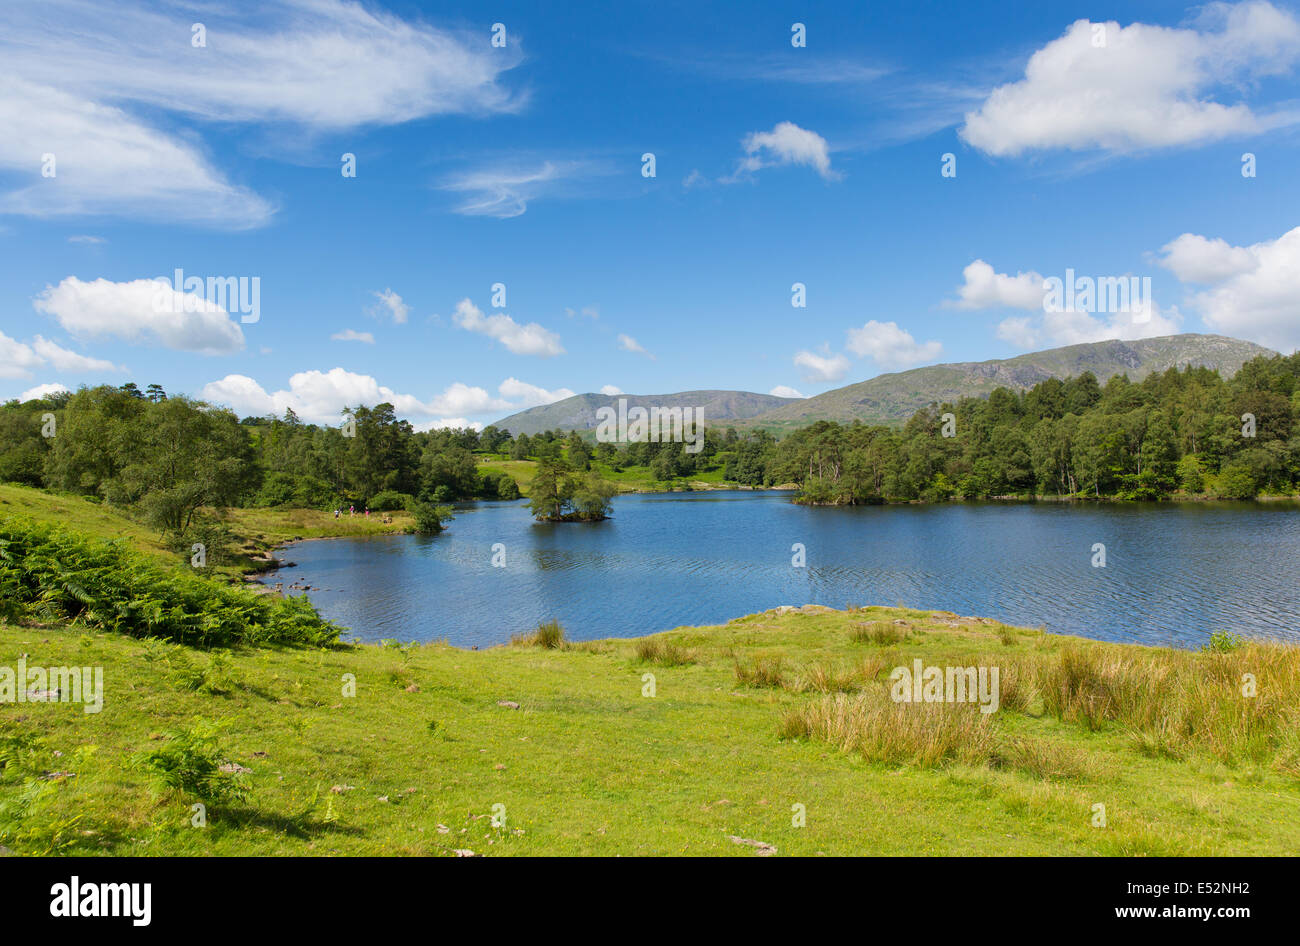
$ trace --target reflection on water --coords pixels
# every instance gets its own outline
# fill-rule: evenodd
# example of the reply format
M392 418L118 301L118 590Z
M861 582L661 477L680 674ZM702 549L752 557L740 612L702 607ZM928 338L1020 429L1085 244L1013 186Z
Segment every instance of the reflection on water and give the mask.
M787 493L730 491L618 497L612 519L602 523L533 523L523 502L463 505L443 535L324 540L295 545L290 556L299 566L276 577L311 585L310 596L323 613L365 639L446 640L458 646L489 646L556 617L572 640L641 635L682 625L716 623L783 604L882 604L947 610L1103 639L1198 647L1214 629L1300 641L1300 593L1295 568L1300 545L1300 512L1294 504L964 504L812 509L793 505ZM793 544L805 545L807 568L792 568ZM1093 546L1105 544L1107 567L1092 568ZM505 568L491 566L494 543L505 545Z

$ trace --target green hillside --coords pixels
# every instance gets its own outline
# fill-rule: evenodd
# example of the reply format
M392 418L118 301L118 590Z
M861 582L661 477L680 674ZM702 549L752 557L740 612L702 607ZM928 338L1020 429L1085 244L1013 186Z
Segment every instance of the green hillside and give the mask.
M848 422L858 419L866 423L898 423L932 403L954 402L963 397L985 396L1000 386L1024 391L1047 379L1073 377L1090 370L1102 384L1113 375L1125 374L1135 383L1154 372L1190 365L1214 368L1228 378L1247 360L1274 352L1250 342L1215 335L1183 334L1125 342L1114 340L1068 346L999 360L935 365L882 375L779 407L735 426L762 427L780 430L796 428L821 420Z
M495 426L517 436L521 434L534 435L545 430L588 430L597 427L597 409L606 406L616 407L620 399L626 400L629 407L691 407L702 411L706 423L713 424L722 421L743 420L792 403L793 399L742 391L704 390L661 395L627 395L581 394L543 406L528 409L495 422Z

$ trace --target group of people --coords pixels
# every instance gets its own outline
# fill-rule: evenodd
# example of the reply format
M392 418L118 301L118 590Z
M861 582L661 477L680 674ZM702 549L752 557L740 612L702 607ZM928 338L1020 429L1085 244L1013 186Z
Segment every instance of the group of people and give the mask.
M348 510L349 516L355 516L355 505L350 505ZM334 517L336 520L340 518L341 512L341 508L336 508L334 511ZM364 516L369 517L370 515L370 511L367 505L364 511Z

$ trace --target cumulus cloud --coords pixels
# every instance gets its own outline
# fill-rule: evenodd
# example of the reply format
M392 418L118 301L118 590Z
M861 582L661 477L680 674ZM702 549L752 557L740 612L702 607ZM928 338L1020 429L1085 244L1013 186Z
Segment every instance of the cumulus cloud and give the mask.
M996 330L996 334L998 338L1016 347L1029 350L1037 347L1039 340L1039 335L1031 317L1008 317L999 323Z
M88 357L63 347L38 335L29 343L20 342L0 332L0 378L31 378L33 368L49 366L60 372L124 372L125 369L106 360Z
M503 74L522 61L518 37L505 49L490 49L480 33L456 32L402 19L367 5L336 0L272 0L206 21L212 28L206 49L190 46L189 19L138 0L99 6L76 0L47 0L39 4L0 4L0 58L7 74L0 81L0 167L30 179L0 197L0 212L37 216L108 214L235 227L264 225L275 209L269 202L226 177L188 130L174 131L172 118L227 123L292 123L315 133L396 123L439 114L488 114L517 110L525 100L502 85ZM57 155L57 177L41 178L35 159L48 152Z
M830 167L829 146L826 139L816 133L786 121L777 124L770 132L752 132L743 141L745 157L741 158L733 175L725 180L729 182L767 167L794 165L812 167L824 180L836 180L840 176Z
M494 314L488 317L467 298L457 304L453 317L454 323L463 329L490 337L498 341L514 354L551 357L564 353L559 336L536 323L518 324L507 314Z
M861 327L848 330L846 348L857 356L870 358L883 368L905 368L937 358L942 350L942 344L936 340L918 343L913 336L894 322L881 322L870 320Z
M0 332L0 378L24 378L31 377L31 369L43 365L44 361L35 352L30 345L20 342Z
M846 375L850 365L845 355L826 352L820 355L806 350L801 350L793 357L793 363L804 370L802 377L806 381L812 383L824 383L838 381Z
M1213 284L1256 270L1260 264L1260 247L1237 247L1220 238L1212 240L1190 233L1184 233L1163 247L1160 264L1173 272L1181 282Z
M77 338L115 337L131 342L151 342L171 349L207 354L228 354L244 348L244 337L239 324L220 306L195 293L178 292L163 282L147 279L124 282L114 282L101 278L86 283L71 275L54 287L49 286L32 302L35 309L56 319L63 328Z
M390 402L398 415L411 421L416 428L483 426L469 421L467 417L546 404L572 396L574 392L564 388L551 391L511 377L500 383L497 397L481 387L455 382L428 400L381 385L374 377L336 367L328 371L310 370L292 374L286 388L269 392L254 379L242 374L232 374L204 386L199 395L202 399L230 407L241 415L282 415L288 408L307 421L323 424L338 424L344 408Z
M526 383L511 377L504 381L498 386L498 390L502 397L517 402L517 406L524 407L538 406L548 404L574 396L575 392L566 388L561 388L550 391L538 386Z
M1300 320L1296 303L1300 298L1300 226L1275 239L1246 246L1233 246L1220 239L1212 240L1192 234L1184 234L1164 246L1159 262L1175 273L1181 281L1205 285L1205 289L1192 292L1186 302L1211 329L1231 336L1246 338L1282 351L1290 351L1300 346Z
M32 400L39 400L54 394L70 392L70 389L59 383L46 383L31 388L25 391L18 396L19 402L26 402Z
M792 387L782 385L778 385L771 389L768 393L773 396L788 398L803 398L808 397Z
M623 350L644 355L652 360L655 360L655 356L644 348L636 339L626 334L620 333L617 337L618 346Z
M963 269L964 283L958 289L959 300L949 303L952 307L965 309L1000 308L1018 308L1032 310L1042 310L1044 297L1044 278L1036 272L1019 272L1015 277L995 272L993 266L978 258Z
M1062 36L1033 53L1022 80L996 87L979 108L967 114L959 135L972 146L995 156L1015 156L1027 151L1051 149L1127 151L1204 143L1232 136L1257 133L1296 120L1295 114L1260 114L1242 101L1226 104L1211 97L1223 91L1231 93L1265 76L1286 74L1300 61L1300 24L1292 14L1261 0L1239 4L1210 4L1196 24L1186 28L1076 20Z
M625 392L621 389L613 385L604 385L599 390L601 394L608 396L616 396L623 395Z
M1058 311L1048 305L1047 281L1036 271L1019 272L1014 276L996 272L991 265L978 258L963 270L964 282L958 289L958 299L944 304L959 309L1023 309L1037 315L1007 317L998 324L995 331L998 338L1018 348L1027 350L1045 346L1060 346L1113 339L1130 340L1174 334L1181 330L1181 317L1176 307L1165 311L1140 291L1121 310L1094 314L1084 311ZM1091 280L1095 290L1094 303L1110 300L1096 279L1079 275L1075 282L1085 278ZM1131 276L1123 276L1124 286L1127 299Z
M280 415L290 408L303 419L322 424L339 423L345 407L370 406L385 402L392 404L399 415L407 418L422 419L477 413L508 408L508 402L493 397L485 390L458 382L448 386L443 393L426 402L413 395L401 393L382 385L372 376L359 374L337 367L327 371L311 370L296 373L290 377L287 389L268 392L255 380L245 375L232 374L203 386L199 395L202 399L231 407L238 413L260 416L268 414Z
M1151 301L1142 308L1126 311L1095 314L1077 311L1046 311L1037 331L1042 340L1054 346L1060 346L1116 339L1132 340L1172 335L1181 331L1181 315L1176 307L1171 307L1167 312ZM1005 337L1000 330L999 337Z
M402 297L394 292L389 288L371 293L379 300L379 305L372 310L372 314L387 312L395 324L403 324L407 322L410 307L404 303Z
M342 341L354 341L369 344L374 344L374 337L372 333L366 332L361 332L351 329L347 329L342 331L334 333L330 336L331 340Z

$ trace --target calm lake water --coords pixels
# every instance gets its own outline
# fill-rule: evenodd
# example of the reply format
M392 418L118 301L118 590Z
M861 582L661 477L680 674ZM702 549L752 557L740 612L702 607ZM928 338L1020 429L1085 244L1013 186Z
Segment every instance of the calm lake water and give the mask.
M719 491L617 497L612 519L601 523L535 524L523 502L464 504L443 535L323 540L294 544L282 554L299 565L270 579L311 585L310 597L324 615L346 626L360 639L446 640L457 646L490 646L555 617L572 640L638 636L683 625L713 624L784 604L895 604L997 618L1004 622L1111 640L1197 647L1216 629L1300 641L1300 508L1289 503L1077 505L967 504L810 509L790 503L788 492ZM794 543L806 547L806 568L791 567ZM1094 543L1105 545L1106 567L1092 567ZM505 568L491 565L496 542L505 547Z

